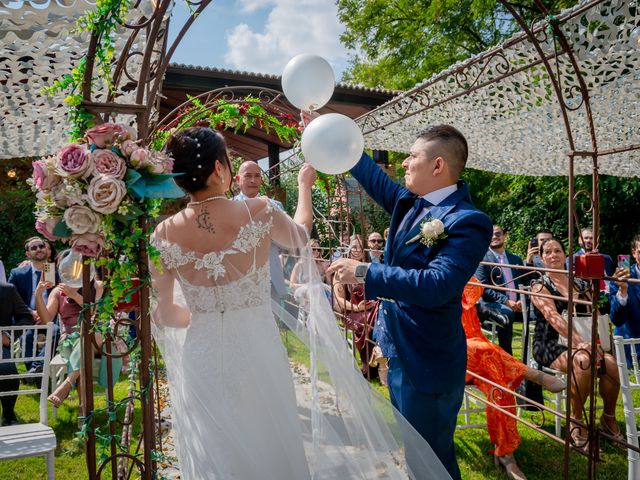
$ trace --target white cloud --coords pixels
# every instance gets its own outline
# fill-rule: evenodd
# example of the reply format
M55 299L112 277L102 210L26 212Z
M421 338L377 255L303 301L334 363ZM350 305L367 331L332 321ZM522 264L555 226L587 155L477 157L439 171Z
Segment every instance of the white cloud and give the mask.
M275 3L277 3L277 0L237 0L237 2L241 11L246 13L250 13L265 7L271 6Z
M232 68L254 72L280 74L288 61L294 56L301 53L313 53L321 55L333 65L337 78L346 63L347 51L338 39L344 28L337 19L337 7L333 0L261 0L239 0L245 5L269 2L273 3L273 7L269 14L263 32L254 31L245 23L237 25L227 35L227 43L228 49L225 60Z

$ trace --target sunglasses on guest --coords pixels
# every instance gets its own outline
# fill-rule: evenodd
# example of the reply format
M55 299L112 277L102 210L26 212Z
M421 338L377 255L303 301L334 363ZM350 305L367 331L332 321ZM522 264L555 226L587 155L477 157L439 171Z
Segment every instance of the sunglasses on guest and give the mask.
M35 251L39 249L45 249L46 247L46 246L43 242L42 244L30 245L29 248L30 251Z
M372 239L368 241L371 243L380 243L380 244L384 242L384 240L380 239Z
M495 232L493 232L493 236L499 238L503 236L503 232L497 231Z

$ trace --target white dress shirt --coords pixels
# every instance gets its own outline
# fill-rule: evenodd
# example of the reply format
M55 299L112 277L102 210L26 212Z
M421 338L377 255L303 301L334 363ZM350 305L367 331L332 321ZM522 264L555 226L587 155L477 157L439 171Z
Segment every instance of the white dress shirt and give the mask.
M452 194L457 191L458 187L456 183L448 186L428 193L421 197L434 206L439 204L448 197ZM418 223L426 216L430 209L430 207L428 207L423 209L423 210L413 223L411 227L412 228ZM403 219L398 229L400 232L404 227L405 222L406 224L408 212Z

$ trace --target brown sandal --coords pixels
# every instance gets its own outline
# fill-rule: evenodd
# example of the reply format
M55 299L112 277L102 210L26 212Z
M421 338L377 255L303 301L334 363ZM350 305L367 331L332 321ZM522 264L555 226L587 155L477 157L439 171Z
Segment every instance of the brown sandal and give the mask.
M54 407L58 408L64 401L69 395L71 391L74 387L74 385L67 377L62 383L52 394L48 396L48 401L51 402Z

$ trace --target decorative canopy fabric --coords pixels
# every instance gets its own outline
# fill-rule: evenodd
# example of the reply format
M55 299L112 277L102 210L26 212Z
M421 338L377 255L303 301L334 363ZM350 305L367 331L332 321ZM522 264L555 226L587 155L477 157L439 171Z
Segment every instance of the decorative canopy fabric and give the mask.
M547 72L533 44L521 33L495 48L458 64L393 99L371 113L361 116L357 121L365 133L366 146L373 149L407 152L420 131L428 125L447 123L458 127L468 139L470 154L468 166L488 171L531 175L568 175L568 154L571 150L558 101ZM595 1L591 0L564 12L556 19L575 52L588 88L597 147L601 155L598 160L599 173L626 177L640 176L640 46L636 37L640 24L640 8L637 2L626 0ZM547 23L539 23L536 35L553 69L559 72L561 90L569 110L568 115L576 151L593 151L588 115L577 87L575 71L565 53L554 59L554 42ZM576 156L575 174L592 174L592 157ZM607 154L610 149L626 150L619 153Z
M74 35L69 32L75 28L75 22L86 10L95 8L95 2L88 0L36 0L28 1L0 0L0 159L49 155L68 140L69 125L66 118L67 106L63 101L67 93L60 93L50 97L41 91L72 71L88 48L88 34ZM152 2L142 1L139 8L131 10L127 18L138 18L144 14L151 14ZM127 73L132 78L138 78L140 55L131 58L127 63ZM118 101L125 103L134 101L135 89L117 91ZM116 35L116 52L121 51L130 33L123 30L122 35ZM138 51L145 42L145 31L141 31L136 44ZM96 82L94 92L104 92L106 87ZM94 94L94 100L104 99L104 94Z

